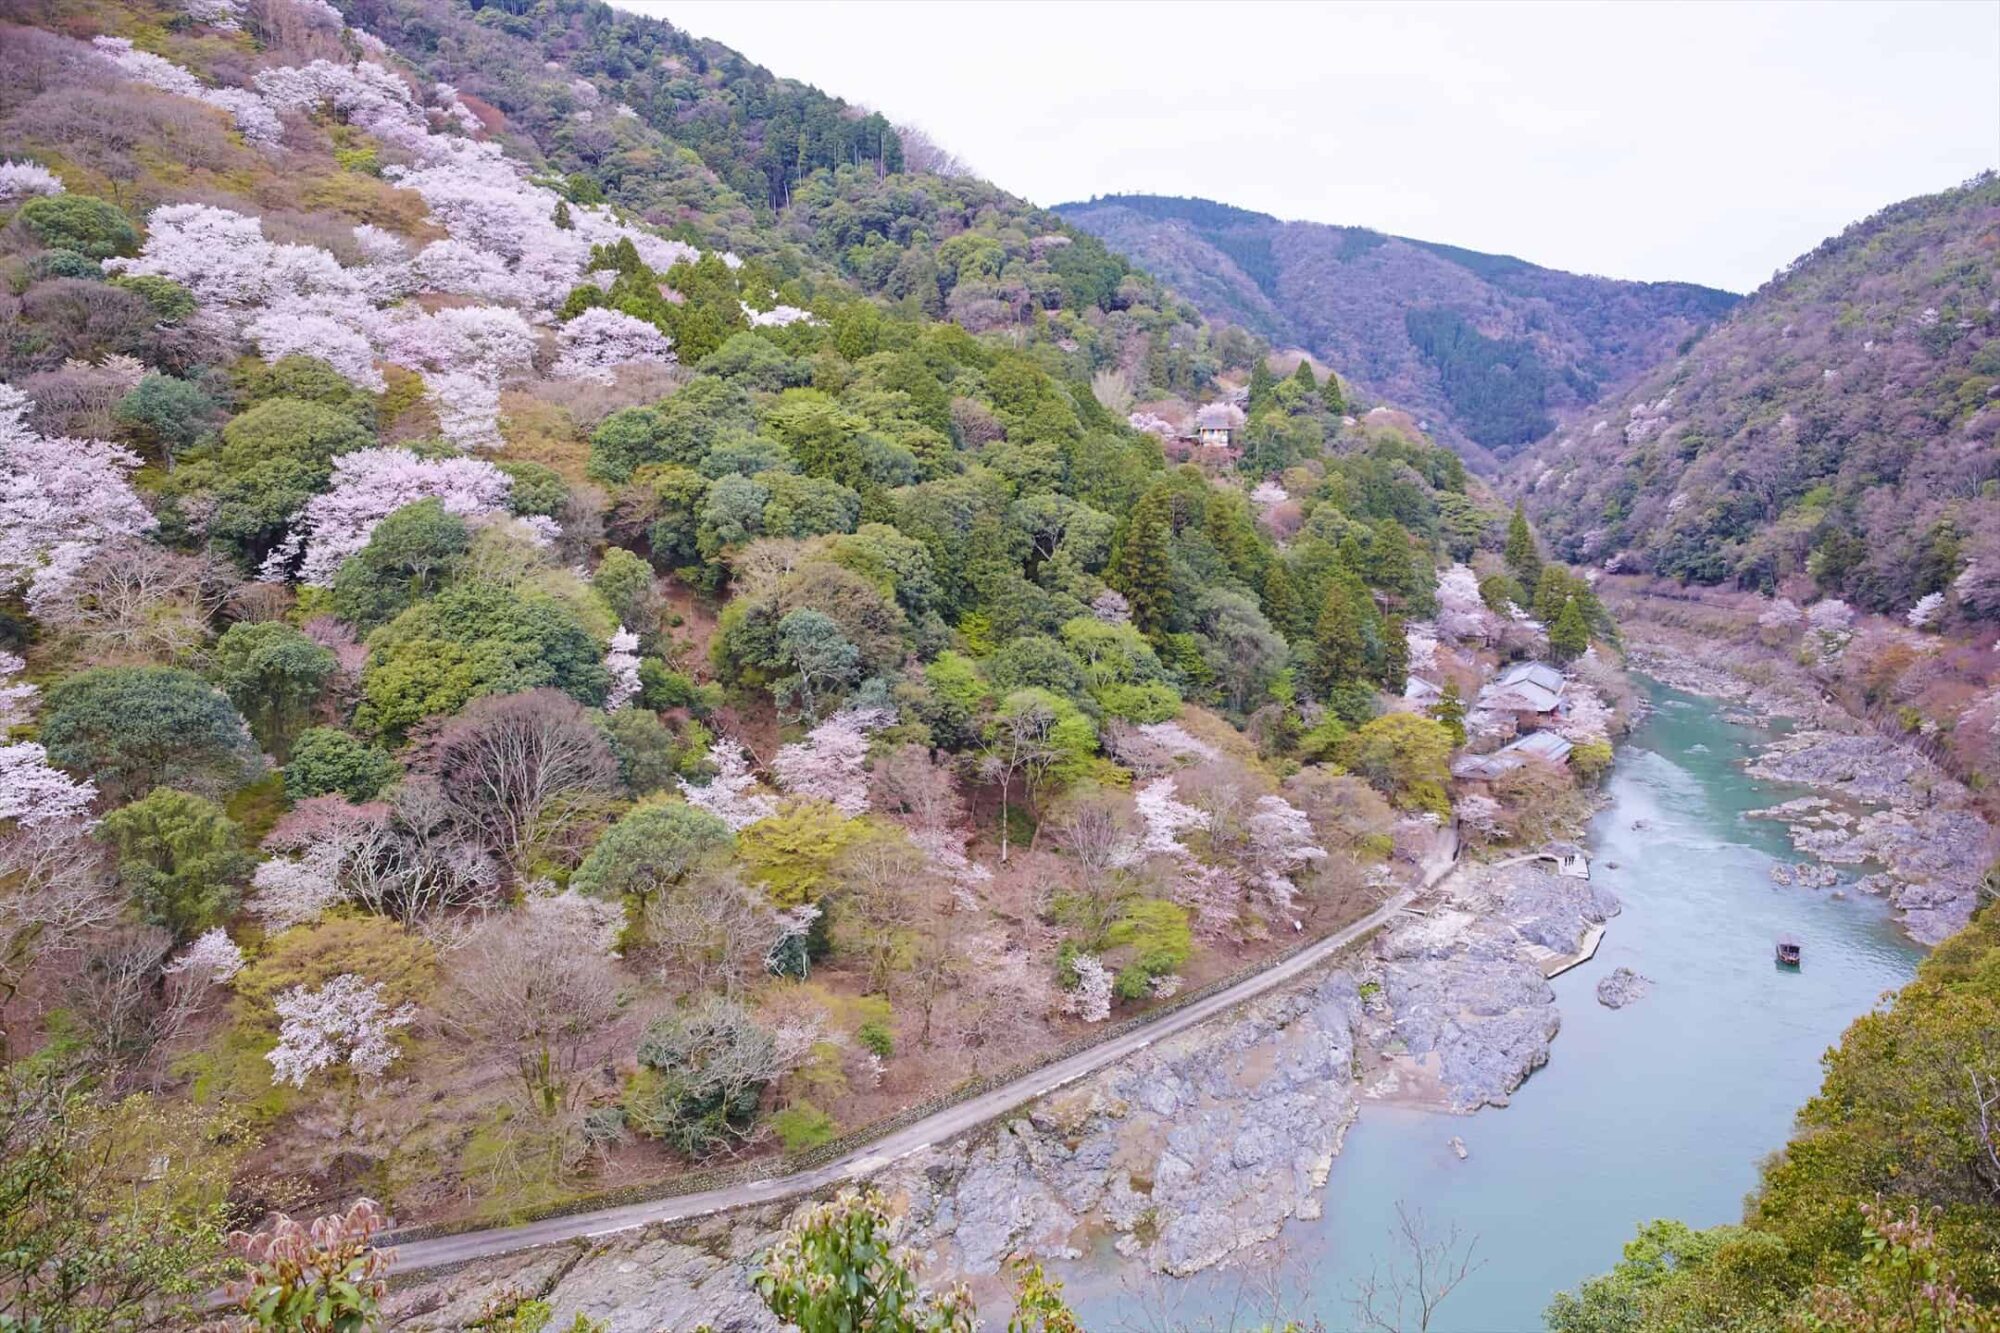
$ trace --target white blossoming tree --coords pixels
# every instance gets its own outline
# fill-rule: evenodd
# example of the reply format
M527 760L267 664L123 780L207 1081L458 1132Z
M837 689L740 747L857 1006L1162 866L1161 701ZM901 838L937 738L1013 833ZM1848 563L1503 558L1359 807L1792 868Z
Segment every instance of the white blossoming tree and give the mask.
M362 1078L380 1078L400 1055L393 1042L393 1033L414 1021L415 1009L410 1004L391 1009L383 999L383 983L370 983L354 973L345 973L316 988L297 986L280 994L274 1002L280 1023L279 1044L265 1056L272 1066L274 1083L302 1087L314 1073L344 1064Z

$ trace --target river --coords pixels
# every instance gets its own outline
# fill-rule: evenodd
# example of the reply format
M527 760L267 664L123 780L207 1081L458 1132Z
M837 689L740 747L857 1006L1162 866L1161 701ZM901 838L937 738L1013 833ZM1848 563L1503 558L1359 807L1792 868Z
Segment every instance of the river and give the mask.
M1464 1117L1365 1105L1330 1173L1322 1219L1293 1223L1284 1239L1294 1314L1318 1316L1331 1331L1352 1328L1352 1282L1395 1255L1387 1240L1399 1200L1420 1208L1429 1227L1473 1238L1480 1267L1439 1309L1432 1333L1511 1333L1538 1329L1551 1293L1612 1265L1638 1223L1664 1216L1703 1226L1737 1220L1760 1159L1784 1144L1796 1109L1818 1088L1820 1056L1852 1019L1909 978L1922 951L1902 937L1877 899L1772 884L1770 865L1795 860L1781 824L1743 816L1803 792L1747 778L1740 764L1769 733L1724 721L1712 701L1650 686L1654 710L1620 750L1607 805L1590 826L1594 873L1624 901L1594 960L1553 981L1563 1024L1549 1063L1518 1091L1511 1106ZM1183 1320L1227 1311L1244 1280L1224 1273L1172 1284L1166 1305ZM1128 1297L1104 1291L1101 1265L1095 1281L1072 1279L1088 1328L1148 1327ZM1595 984L1621 964L1654 979L1652 992L1620 1011L1596 1003ZM1774 967L1773 939L1786 931L1803 941L1804 967L1795 973ZM1461 1162L1446 1141L1461 1136L1470 1156Z

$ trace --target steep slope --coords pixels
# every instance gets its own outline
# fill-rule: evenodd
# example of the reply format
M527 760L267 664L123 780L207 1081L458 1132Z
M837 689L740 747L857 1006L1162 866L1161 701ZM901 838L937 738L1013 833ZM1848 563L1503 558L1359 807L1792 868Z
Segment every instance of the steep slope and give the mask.
M1528 505L1563 554L1703 582L1802 592L1806 582L1875 610L1896 610L1956 585L1959 609L1982 617L2000 609L2000 508L1992 492L2000 471L2000 184L1989 174L1952 190L1895 204L1828 241L1755 293L1722 325L1635 387L1539 446L1522 464Z
M1546 269L1520 260L1347 227L1291 222L1203 200L1139 196L1110 196L1057 208L1065 218L1132 257L1216 318L1236 322L1274 341L1304 346L1351 375L1369 392L1434 414L1457 438L1503 458L1549 431L1557 420L1644 372L1735 303L1734 295L1690 284L1621 282Z

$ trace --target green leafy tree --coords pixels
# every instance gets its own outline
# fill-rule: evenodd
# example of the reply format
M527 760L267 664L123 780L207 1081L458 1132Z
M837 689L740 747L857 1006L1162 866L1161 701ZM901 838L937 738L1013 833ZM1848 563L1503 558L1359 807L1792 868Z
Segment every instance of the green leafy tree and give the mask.
M801 608L788 613L778 622L776 660L784 675L771 687L781 702L789 700L800 717L817 718L828 695L843 690L855 682L862 665L860 650L849 641L834 618L817 609Z
M1105 933L1105 947L1123 956L1115 988L1120 998L1137 999L1146 996L1151 980L1178 972L1193 952L1193 940L1188 909L1166 899L1136 898L1129 900Z
M231 1209L228 1197L233 1162L252 1143L240 1117L221 1107L177 1108L145 1095L111 1103L89 1095L80 1079L47 1059L19 1062L0 1071L0 1328L26 1332L113 1333L139 1328L194 1327L227 1268L224 1239Z
M580 892L603 898L631 898L641 909L657 892L678 883L699 866L728 852L734 840L728 825L715 816L679 800L661 799L637 806L602 836L573 876L572 883Z
M222 635L211 650L210 675L250 723L252 733L267 750L282 758L291 738L318 702L339 666L333 653L282 621L238 622Z
M1455 679L1447 677L1437 701L1430 706L1427 714L1451 733L1454 747L1462 747L1468 738L1465 723L1467 711L1462 695Z
M967 1333L974 1327L974 1307L969 1294L958 1288L936 1296L923 1294L912 1275L908 1259L894 1247L884 1199L871 1190L863 1195L849 1192L809 1208L772 1248L755 1280L758 1292L774 1315L802 1333Z
M98 833L115 852L120 877L146 921L170 930L178 940L186 940L225 919L238 900L240 881L250 868L250 859L242 850L240 829L217 805L197 795L162 787L104 817Z
M773 1032L759 1024L740 1002L710 994L688 1007L655 1020L647 1027L636 1054L640 1070L627 1085L623 1102L627 1121L642 1134L665 1141L677 1150L697 1157L748 1134L755 1121L764 1088L786 1070Z
M249 731L228 697L191 671L158 667L100 667L69 677L48 692L40 736L52 762L74 773L90 776L113 803L140 795L158 785L198 788L231 787L249 777L257 759Z
M1369 644L1375 633L1377 615L1366 587L1352 570L1343 565L1336 568L1328 582L1326 596L1315 628L1313 650L1307 666L1306 684L1324 696L1336 689L1369 675Z
M373 800L393 779L398 771L395 763L384 751L334 727L312 727L299 734L292 745L284 776L286 795L295 801L336 792L357 803Z
M1261 416L1276 406L1276 393L1277 381L1270 371L1264 357L1258 356L1253 361L1250 372L1246 410L1250 419Z
M1291 378L1293 382L1302 392L1310 394L1317 391L1318 383L1309 361L1302 358Z
M412 605L439 590L460 569L471 546L471 533L464 519L445 510L440 500L427 499L399 508L377 524L364 548L343 562L335 575L332 606L337 616L364 630L388 621Z
M740 854L746 876L762 887L776 907L787 911L808 903L817 903L836 885L840 863L850 847L869 833L868 822L848 819L828 802L808 800L788 803L779 812L744 829L740 839Z
M198 385L166 374L152 373L142 378L137 386L120 401L115 415L142 443L153 446L170 469L177 454L192 447L206 435L217 410L216 402Z
M190 456L185 466L177 468L166 491L184 506L175 519L185 527L188 502L212 509L204 527L208 536L237 557L246 568L254 568L285 536L292 518L308 498L326 489L331 479L333 457L373 444L373 431L349 413L319 403L275 397L258 403L225 425L219 444Z
M1349 771L1369 781L1379 792L1406 807L1448 814L1450 805L1446 794L1453 737L1444 725L1412 713L1389 713L1364 723L1338 747L1338 757Z

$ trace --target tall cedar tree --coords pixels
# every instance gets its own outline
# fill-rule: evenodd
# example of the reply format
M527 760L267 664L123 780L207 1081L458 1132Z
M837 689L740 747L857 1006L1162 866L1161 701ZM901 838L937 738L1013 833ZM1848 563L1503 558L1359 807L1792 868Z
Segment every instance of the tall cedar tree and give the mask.
M1524 589L1534 589L1539 581L1541 560L1521 502L1517 500L1509 526L1504 553L1505 563Z
M1467 710L1456 680L1447 677L1438 700L1428 710L1429 716L1444 726L1452 733L1455 746L1463 746L1467 738L1465 719Z
M1308 665L1308 683L1324 697L1337 688L1365 677L1368 669L1367 651L1369 622L1373 619L1373 607L1368 591L1357 574L1345 567L1338 567L1329 581L1326 600L1318 620L1312 657Z
M1157 485L1143 496L1133 510L1109 581L1127 597L1135 626L1150 638L1165 633L1170 624L1173 597L1171 546L1173 498L1165 487Z
M1549 647L1551 657L1559 664L1567 664L1582 656L1589 646L1589 624L1579 599L1571 597L1565 604L1549 630Z
M1248 387L1247 416L1253 419L1274 406L1274 395L1276 380L1269 370L1261 355L1253 363Z
M1318 384L1309 362L1302 359L1292 376L1294 383L1302 390L1308 393L1316 392Z
M1267 620L1289 640L1301 637L1303 632L1300 622L1299 599L1287 566L1281 559L1273 559L1266 568L1261 595L1262 607Z

